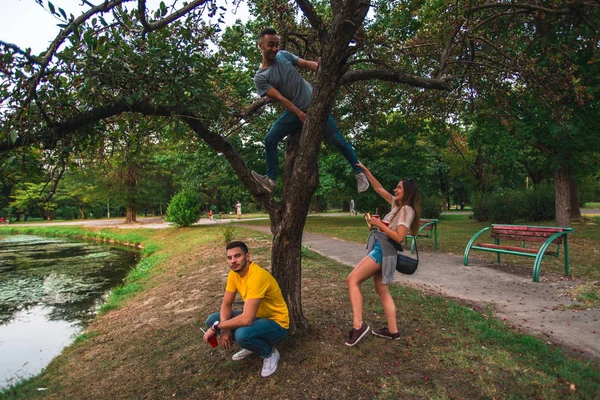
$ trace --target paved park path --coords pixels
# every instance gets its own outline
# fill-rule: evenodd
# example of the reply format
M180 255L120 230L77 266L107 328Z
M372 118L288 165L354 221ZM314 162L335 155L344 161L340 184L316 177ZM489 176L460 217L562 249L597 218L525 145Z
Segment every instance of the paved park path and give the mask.
M558 307L577 303L564 294L566 290L577 285L579 281L567 280L558 280L537 283L533 282L531 276L522 276L492 268L476 258L470 257L468 267L463 266L463 256L430 251L419 251L420 261L417 271L413 276L396 274L396 282L425 292L464 300L477 310L482 310L489 304L493 305L494 315L515 329L536 336L553 345L561 345L571 355L600 360L600 310L565 310ZM355 266L365 254L364 246L351 242L318 234L305 232L303 236L303 245L320 254L346 265ZM243 226L266 233L271 233L268 227L250 225Z
M565 310L560 307L577 303L563 293L568 289L577 285L579 281L554 279L537 283L532 282L531 275L525 276L503 271L487 266L485 262L473 257L469 258L469 266L464 268L462 256L431 251L421 251L419 268L415 274L411 276L396 274L395 282L429 293L460 299L467 302L476 310L482 310L489 304L493 305L494 315L515 329L536 336L553 345L561 345L571 355L600 360L600 310ZM312 233L304 233L303 238L303 245L318 253L349 266L355 266L365 254L364 246L356 243ZM143 218L139 224L123 225L122 220L109 220L61 222L54 223L62 225L82 225L102 227L143 228L161 229L170 227L159 218ZM270 234L269 227L250 225L242 225L248 228ZM197 224L215 224L215 221L202 220ZM231 220L243 223L246 219L241 221Z

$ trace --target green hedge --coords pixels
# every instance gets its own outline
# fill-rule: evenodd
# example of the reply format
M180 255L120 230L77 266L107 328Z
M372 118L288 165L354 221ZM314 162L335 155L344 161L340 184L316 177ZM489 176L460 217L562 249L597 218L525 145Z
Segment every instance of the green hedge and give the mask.
M473 217L478 221L489 221L493 223L505 223L509 224L521 220L527 222L555 220L555 199L553 187L549 185L542 185L535 190L527 190L523 191L511 190L507 190L486 194L482 193L478 193L473 200Z

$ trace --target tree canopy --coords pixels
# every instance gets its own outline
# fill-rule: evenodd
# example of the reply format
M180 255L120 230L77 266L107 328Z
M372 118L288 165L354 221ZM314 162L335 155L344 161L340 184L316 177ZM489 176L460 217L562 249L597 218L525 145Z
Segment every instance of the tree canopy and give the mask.
M318 189L327 192L334 190L326 174L317 174L323 127L331 111L362 154L388 171L401 170L409 164L430 160L430 176L437 176L441 190L452 178L432 145L448 144L453 153L471 161L474 178L480 185L485 182L481 161L485 147L504 146L503 139L512 140L511 148L520 146L538 150L555 171L555 180L564 188L575 171L583 170L586 160L594 159L599 149L597 129L591 123L598 114L598 26L600 5L593 0L569 2L560 0L499 2L487 1L422 1L374 0L371 4L355 0L308 1L254 0L247 2L252 18L225 27L221 16L227 7L237 6L219 0L161 3L157 10L147 10L146 0L138 0L137 7L127 7L125 0L108 0L95 5L86 1L90 9L76 17L46 1L36 0L60 20L62 29L45 53L36 55L11 43L0 42L1 99L0 162L5 166L23 149L35 149L44 165L66 166L73 160L123 148L123 143L155 145L157 134L166 130L177 135L187 135L187 149L197 154L207 148L228 164L251 195L269 212L274 239L272 267L287 297L297 327L304 327L300 304L300 239L311 198ZM307 75L315 89L302 134L289 136L280 196L272 197L250 178L250 168L261 169L261 140L277 108L255 95L252 78L261 58L256 43L260 29L272 26L280 32L282 46L305 59L323 58L319 72ZM469 155L454 134L468 129L476 146ZM566 213L570 203L557 191L557 212ZM387 151L397 146L414 151L399 152ZM196 157L194 163L213 163Z

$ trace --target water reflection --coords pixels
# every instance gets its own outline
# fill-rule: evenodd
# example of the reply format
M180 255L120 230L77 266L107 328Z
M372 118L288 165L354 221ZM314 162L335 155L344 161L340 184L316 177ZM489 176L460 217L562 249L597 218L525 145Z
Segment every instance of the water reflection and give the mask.
M36 374L74 338L85 324L91 320L111 288L119 284L138 259L138 253L91 243L79 243L64 239L19 235L0 238L0 386L6 386L16 379Z

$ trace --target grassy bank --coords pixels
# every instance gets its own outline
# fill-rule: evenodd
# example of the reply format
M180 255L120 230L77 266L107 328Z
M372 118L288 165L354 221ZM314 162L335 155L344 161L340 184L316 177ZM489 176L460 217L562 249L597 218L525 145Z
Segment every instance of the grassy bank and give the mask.
M519 333L491 317L491 311L463 305L458 302L395 285L390 288L398 306L398 318L403 338L393 342L369 336L358 347L348 348L343 343L351 323L351 312L344 279L351 269L305 249L303 260L303 311L313 327L310 332L287 339L279 348L282 358L278 372L269 379L260 379L261 361L255 356L236 363L231 360L232 350L213 349L203 343L198 328L209 313L218 310L228 269L224 259L222 237L218 226L200 226L186 229L134 230L126 233L138 237L146 249L146 243L155 249L149 257L157 257L155 264L148 266L142 279L143 288L92 323L84 337L68 348L47 367L43 374L2 395L6 398L99 399L227 398L306 399L314 398L391 399L452 399L498 398L591 399L600 392L599 364L570 358L539 340ZM248 242L253 260L264 266L270 265L270 238L254 232L236 228L235 236ZM364 284L366 321L373 327L384 326L385 316L370 280ZM122 230L102 230L107 236L124 234Z

